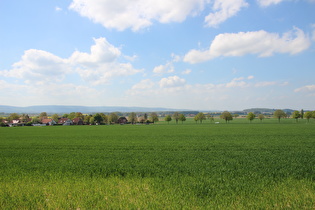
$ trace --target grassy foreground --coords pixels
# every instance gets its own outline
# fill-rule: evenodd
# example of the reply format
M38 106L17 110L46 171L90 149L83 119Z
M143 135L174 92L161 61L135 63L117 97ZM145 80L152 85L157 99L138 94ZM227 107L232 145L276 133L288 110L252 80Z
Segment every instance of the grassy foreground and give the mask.
M153 125L73 126L0 128L0 209L107 209L124 209L129 208L152 209L177 209L181 208L198 209L250 209L281 209L285 208L302 209L314 209L315 202L315 123L297 123L255 123L251 124L236 120L229 124L197 124L188 122L177 125L173 123Z

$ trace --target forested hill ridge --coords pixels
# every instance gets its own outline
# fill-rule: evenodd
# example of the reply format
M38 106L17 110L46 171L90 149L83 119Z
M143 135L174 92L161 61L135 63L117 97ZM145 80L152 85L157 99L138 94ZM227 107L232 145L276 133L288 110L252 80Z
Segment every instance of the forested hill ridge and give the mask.
M52 113L63 113L78 112L87 113L108 112L148 112L169 111L187 111L185 110L179 110L167 108L161 108L155 107L157 108L139 107L134 107L112 106L73 106L53 105L31 106L24 107L8 106L0 105L0 113L39 113L43 112Z

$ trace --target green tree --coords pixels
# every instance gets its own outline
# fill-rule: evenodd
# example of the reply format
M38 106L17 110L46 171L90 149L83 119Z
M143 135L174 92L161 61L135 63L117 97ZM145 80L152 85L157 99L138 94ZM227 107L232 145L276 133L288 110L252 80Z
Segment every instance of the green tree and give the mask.
M130 123L135 124L137 121L137 114L135 112L131 112L128 117L129 122L132 122Z
M98 124L100 124L103 120L102 116L98 113L96 113L93 117L95 122Z
M69 119L73 120L75 118L76 114L75 112L71 112L68 116Z
M4 120L4 118L2 117L0 117L0 127L5 127L7 125L3 122Z
M20 118L20 117L21 116L16 113L11 113L8 118L8 121L17 120Z
M311 111L307 111L306 113L305 111L304 117L307 119L308 123L311 117L312 119L312 115L313 115Z
M103 120L101 121L106 124L108 123L108 116L103 113L100 113L101 116Z
M253 112L249 112L246 118L247 118L251 123L253 119L254 120L256 116L255 115Z
M186 118L184 114L180 114L179 119L182 123L182 125L185 120L186 122Z
M287 117L286 116L285 112L282 110L279 109L274 112L274 117L278 119L278 120L280 124L280 119L283 118Z
M39 118L40 120L45 119L48 117L47 113L45 112L41 112L39 116Z
M233 118L230 112L226 111L222 112L222 114L220 116L220 118L225 120L226 122L227 123L232 120L233 120Z
M20 117L20 118L23 123L26 123L30 121L30 118L28 114L22 114Z
M214 121L214 117L209 113L207 115L207 119L211 121L211 122Z
M296 122L298 122L298 118L302 117L301 116L301 115L299 111L294 111L292 115L292 118L296 120Z
M92 117L94 116L90 117L89 121L90 125L94 125L95 123L94 117Z
M168 122L168 125L169 123L172 119L173 118L169 115L166 115L164 120Z
M263 114L259 114L258 117L258 119L262 122L263 119L265 119L265 116Z
M58 123L59 117L59 115L58 114L54 114L50 117L57 123Z
M148 120L148 116L146 112L144 115L144 120L147 121Z
M110 113L109 118L109 122L112 123L116 123L118 120L118 115L115 113Z
M69 116L69 114L65 113L65 115L64 113L62 117L64 118L68 118Z
M87 116L84 116L83 122L85 123L83 124L90 124L90 118L93 116L89 115L85 115Z
M205 117L204 113L200 112L195 116L197 116L197 120L201 121L200 122L201 124L203 120L206 120L206 115Z
M39 117L36 117L32 118L32 123L35 124L40 123L41 119L40 121Z
M301 119L304 119L304 110L302 108L300 114Z
M85 119L84 118L84 117L82 113L80 112L76 112L75 114L75 118Z
M239 114L235 114L233 115L234 117L235 118L239 117Z
M173 115L173 119L175 119L176 123L177 124L178 124L179 116L180 116L179 112L175 112Z
M198 119L199 121L198 115L195 115L194 117L194 121L196 122L197 125Z
M159 121L158 115L154 112L153 111L150 115L150 120L154 123Z

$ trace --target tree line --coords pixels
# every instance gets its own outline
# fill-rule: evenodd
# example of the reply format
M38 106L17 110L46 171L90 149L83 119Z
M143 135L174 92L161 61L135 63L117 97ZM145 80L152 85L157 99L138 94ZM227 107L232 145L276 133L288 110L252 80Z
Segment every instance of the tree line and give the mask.
M49 118L54 120L56 122L63 118L72 120L77 119L81 120L83 124L91 125L100 124L112 124L119 123L119 119L124 115L116 112L107 114L102 113L88 114L84 114L80 112L72 112L68 114L67 113L62 115L54 114L50 116L45 112L41 112L38 116L31 117L27 114L22 114L12 113L6 118L0 116L0 126L6 126L10 122L17 120L22 124L26 125L30 125L40 123L45 119ZM157 113L153 112L149 113L150 114L144 113L138 114L134 112L130 112L125 118L128 122L132 124L139 123L154 123L159 121L159 117ZM305 112L304 112L303 108L301 111L294 111L290 116L298 122L298 119L307 119L308 122L311 118L315 118L315 111L309 111ZM186 114L178 112L174 112L173 114L168 114L164 117L164 121L168 122L168 125L173 119L177 125L179 122L184 123L186 120ZM196 112L193 118L196 123L203 123L203 121L207 119L214 122L214 116L210 113ZM240 116L237 114L233 114L228 111L224 111L218 116L224 120L228 123L235 118ZM250 122L257 118L262 122L265 118L265 114L256 114L252 112L249 112L246 117ZM282 110L278 109L279 110L274 111L273 116L275 118L280 122L281 119L291 117Z

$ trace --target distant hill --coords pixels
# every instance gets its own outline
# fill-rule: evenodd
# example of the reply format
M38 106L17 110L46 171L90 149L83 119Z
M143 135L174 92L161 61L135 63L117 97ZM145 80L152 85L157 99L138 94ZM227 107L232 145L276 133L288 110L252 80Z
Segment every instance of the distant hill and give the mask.
M157 108L137 107L133 107L111 106L94 106L96 107L88 106L70 106L54 105L32 106L24 107L6 106L0 105L0 113L39 113L43 112L52 113L67 113L74 112L91 113L104 112L102 113L111 112L151 112L172 111L186 111L184 110L180 110L165 108Z
M245 109L242 111L249 113L247 112L260 113L272 113L278 109L261 108L252 108L250 109ZM281 109L285 112L289 112L291 113L295 110L289 109Z

